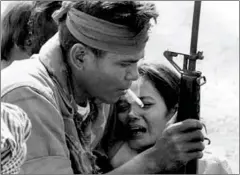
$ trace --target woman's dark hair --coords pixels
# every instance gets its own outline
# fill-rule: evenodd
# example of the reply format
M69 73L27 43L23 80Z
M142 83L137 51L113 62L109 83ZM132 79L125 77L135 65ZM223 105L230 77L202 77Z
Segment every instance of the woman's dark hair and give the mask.
M9 56L11 52L11 49L16 45L21 49L26 52L26 47L29 43L28 42L28 22L31 12L33 5L34 4L30 1L14 1L16 2L11 2L7 5L6 10L2 13L1 20L1 33L2 31L1 38L1 59L4 60L9 60Z
M143 64L139 66L139 71L140 77L142 77L149 81L156 89L158 92L163 98L165 103L168 110L169 111L174 108L177 104L179 99L180 87L179 89L180 80L180 76L175 72L169 68L161 64L160 64L143 63Z

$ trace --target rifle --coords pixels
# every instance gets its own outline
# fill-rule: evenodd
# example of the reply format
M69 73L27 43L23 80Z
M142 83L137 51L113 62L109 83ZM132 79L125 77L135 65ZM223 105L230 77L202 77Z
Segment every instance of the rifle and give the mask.
M203 60L203 52L197 52L198 33L201 5L201 1L194 1L194 9L192 26L192 30L190 50L190 55L186 54L168 51L164 51L164 55L167 59L177 70L181 74L180 89L179 105L177 118L177 122L187 119L191 118L199 120L200 108L200 86L206 83L206 79L200 71L196 71L196 60ZM179 170L179 174L197 174L197 160L192 160L186 164L183 168ZM173 57L177 57L178 55L182 55L184 60L183 61L183 70L173 61Z

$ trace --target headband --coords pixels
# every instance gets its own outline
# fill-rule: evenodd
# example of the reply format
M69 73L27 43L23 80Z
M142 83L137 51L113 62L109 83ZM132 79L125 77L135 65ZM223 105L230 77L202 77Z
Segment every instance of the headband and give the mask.
M64 14L67 14L66 25L71 33L76 39L85 44L91 47L101 50L119 54L132 54L139 53L145 46L148 39L148 30L150 25L146 25L139 33L133 32L129 30L129 27L122 25L112 23L92 16L78 10L72 7L72 3L68 1L64 1L61 9L53 14L54 21L58 21Z

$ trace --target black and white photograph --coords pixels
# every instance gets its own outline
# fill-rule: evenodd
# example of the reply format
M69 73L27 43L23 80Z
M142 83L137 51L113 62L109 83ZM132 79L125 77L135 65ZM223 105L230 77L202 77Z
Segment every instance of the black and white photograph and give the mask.
M239 174L239 1L146 1L124 0L109 1L103 0L75 0L73 1L1 1L1 170L1 174L167 174Z

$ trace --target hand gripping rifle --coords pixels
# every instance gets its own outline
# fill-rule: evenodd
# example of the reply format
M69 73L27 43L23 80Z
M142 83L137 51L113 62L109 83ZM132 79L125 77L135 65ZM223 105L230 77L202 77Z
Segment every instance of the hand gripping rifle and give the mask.
M203 60L203 52L197 52L198 33L201 5L201 1L194 1L194 9L192 27L191 43L190 50L190 55L186 54L168 51L164 51L164 55L167 59L177 70L181 74L180 89L179 105L177 118L177 122L187 119L191 118L199 120L200 108L200 86L206 83L206 77L202 76L200 71L196 71L196 60ZM197 160L192 160L185 165L178 173L183 174L183 173L188 174L197 174ZM173 61L173 57L177 57L178 55L182 55L184 60L183 61L183 70Z

